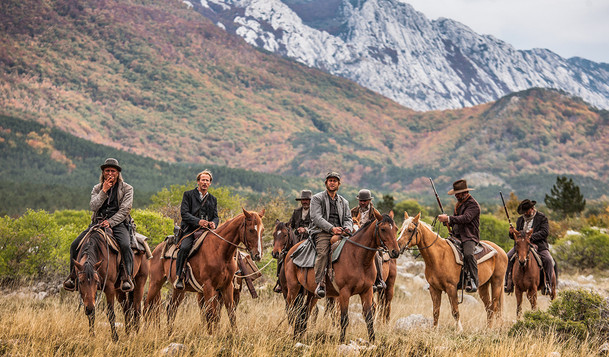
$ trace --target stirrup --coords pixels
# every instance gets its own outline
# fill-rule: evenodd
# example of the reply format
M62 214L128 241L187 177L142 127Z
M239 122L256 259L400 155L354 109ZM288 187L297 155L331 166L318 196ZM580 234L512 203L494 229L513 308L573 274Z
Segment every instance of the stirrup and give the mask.
M174 288L178 290L184 290L185 288L184 283L182 278L178 277L175 282L174 284Z
M326 296L325 287L321 284L319 284L316 289L315 292L316 297L320 298L324 298Z
M76 290L76 285L74 280L70 277L68 277L63 283L63 287L66 291L70 291L72 292Z

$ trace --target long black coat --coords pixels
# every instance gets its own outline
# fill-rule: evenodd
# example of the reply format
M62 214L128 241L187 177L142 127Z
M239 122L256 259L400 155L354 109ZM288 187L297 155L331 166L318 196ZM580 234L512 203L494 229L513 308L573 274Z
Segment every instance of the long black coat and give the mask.
M204 205L201 207L202 201L198 190L196 187L195 189L184 192L181 204L181 228L184 235L191 233L199 227L199 220L202 219L213 222L217 227L219 223L219 219L217 211L217 200L209 191Z
M301 235L296 232L297 228L303 227L308 228L311 222L310 213L310 209L304 220L302 217L302 213L303 207L301 206L293 211L293 213L289 221L288 220L288 225L292 230L296 239L296 242L292 242L291 241L292 245L297 243L302 240L306 239L308 237L308 233L303 234Z
M531 243L536 244L538 248L538 252L550 249L547 240L549 232L549 225L547 217L542 213L537 210L533 220L532 228L534 233L531 236ZM517 220L516 228L518 231L522 231L524 227L524 217L520 216Z

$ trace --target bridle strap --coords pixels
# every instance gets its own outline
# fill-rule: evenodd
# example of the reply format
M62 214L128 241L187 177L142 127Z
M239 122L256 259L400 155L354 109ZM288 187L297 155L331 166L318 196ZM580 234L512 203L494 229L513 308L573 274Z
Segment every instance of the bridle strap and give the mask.
M353 237L353 235L349 233L346 234L348 235L343 238L344 239L354 245L364 249L376 252L382 252L383 250L384 249L377 248L373 248L366 246L354 241L349 239L349 237ZM380 235L378 233L378 225L379 223L377 221L373 235L373 238L378 239L374 236L379 236L379 240L380 239ZM384 248L384 243L383 246Z

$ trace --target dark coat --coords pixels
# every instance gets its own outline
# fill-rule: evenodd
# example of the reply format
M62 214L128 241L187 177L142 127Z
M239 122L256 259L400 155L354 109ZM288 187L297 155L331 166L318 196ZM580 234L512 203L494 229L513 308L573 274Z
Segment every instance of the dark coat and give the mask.
M480 240L479 228L480 222L480 207L477 201L470 195L458 208L455 215L449 217L449 225L451 226L454 236L463 242L468 241L472 241L479 242Z
M302 219L302 213L303 207L301 206L293 211L293 214L288 222L288 226L292 229L296 241L290 243L291 246L308 237L308 233L300 234L297 233L296 230L301 227L308 228L311 222L310 213L310 208L308 213L305 217L305 219Z
M191 233L199 227L199 220L204 219L214 223L217 227L219 223L219 219L217 211L217 200L209 191L204 206L201 206L202 202L198 189L196 188L192 190L184 192L181 204L181 227L183 235Z
M547 240L549 232L549 225L547 217L542 213L537 210L534 217L532 226L533 232L530 239L532 244L536 244L539 252L550 249ZM516 228L519 232L523 230L525 221L523 216L520 216L517 220ZM510 236L512 239L514 238Z

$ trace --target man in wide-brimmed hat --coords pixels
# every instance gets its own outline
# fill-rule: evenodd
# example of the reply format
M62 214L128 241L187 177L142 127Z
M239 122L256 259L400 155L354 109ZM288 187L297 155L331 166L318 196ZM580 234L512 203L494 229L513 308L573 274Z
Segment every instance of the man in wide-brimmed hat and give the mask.
M358 200L358 205L351 210L351 215L353 219L357 218L358 226L354 226L355 230L363 226L368 222L381 216L380 212L374 207L372 201L373 197L370 190L366 189L361 189L358 193L356 197ZM377 272L376 279L374 285L374 290L385 289L386 285L382 277L382 258L378 251L375 255L375 265Z
M474 256L474 250L480 239L479 233L480 211L480 207L477 201L473 198L469 192L475 189L467 187L467 180L461 179L453 182L453 188L447 193L455 196L458 202L455 206L454 215L450 216L443 214L437 217L439 221L445 223L452 228L452 235L461 241L464 256L463 263L463 268L465 272L465 290L468 292L476 292L478 288L478 269L476 260Z
M74 268L74 260L77 256L79 244L93 225L99 224L103 227L111 228L121 251L122 269L120 278L122 282L120 286L123 291L132 291L134 287L131 277L133 270L133 254L130 244L130 227L131 221L130 212L133 201L133 187L123 181L121 173L122 169L117 160L109 157L101 166L100 183L94 186L91 193L90 207L93 212L91 223L88 228L79 235L72 243L70 249L70 274L63 285L65 289L71 291L75 289L76 274Z
M295 209L290 219L287 224L294 233L294 241L287 240L284 250L286 253L291 247L299 242L308 238L308 228L311 222L310 213L310 204L312 195L312 191L308 190L302 190L299 196L295 200L300 202L301 206ZM283 268L284 256L280 256L277 261L277 276L279 277L281 269ZM274 288L275 292L279 293L283 292L279 278Z
M317 285L315 293L317 297L322 298L326 296L325 281L326 269L330 260L329 258L330 248L330 240L333 235L340 235L344 233L348 233L352 231L352 219L348 201L343 197L337 194L340 184L341 176L339 172L331 171L326 174L325 179L326 190L318 193L312 197L310 211L311 219L311 223L309 227L309 232L316 242L316 259L314 268L315 272L315 281Z
M517 219L516 228L510 227L510 238L513 239L520 232L525 233L534 230L530 238L531 242L537 246L537 251L542 260L545 280L542 290L542 294L547 295L550 293L550 285L554 275L553 260L549 250L547 239L549 232L549 223L547 218L543 213L536 210L535 206L537 202L527 199L523 199L516 210L521 216ZM512 258L515 253L515 246L508 253L508 267L506 272L505 285L505 293L512 293L514 288L511 274L514 262Z

